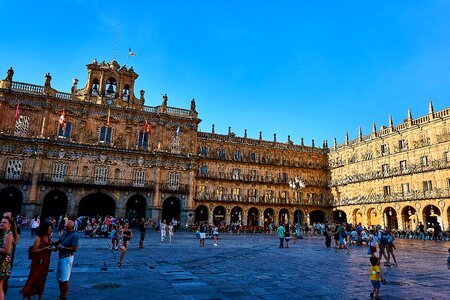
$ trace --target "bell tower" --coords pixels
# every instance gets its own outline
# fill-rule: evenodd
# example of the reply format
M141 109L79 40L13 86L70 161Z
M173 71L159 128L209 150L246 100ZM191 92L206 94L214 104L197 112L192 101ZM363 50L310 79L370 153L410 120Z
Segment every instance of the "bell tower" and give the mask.
M133 67L127 68L125 65L121 67L115 60L108 63L103 62L99 63L95 59L92 63L86 65L88 73L88 78L85 87L77 92L83 100L99 104L105 104L111 106L124 107L128 107L136 109L143 109L144 100L143 95L139 98L135 97L134 92L134 84L139 75L134 72Z

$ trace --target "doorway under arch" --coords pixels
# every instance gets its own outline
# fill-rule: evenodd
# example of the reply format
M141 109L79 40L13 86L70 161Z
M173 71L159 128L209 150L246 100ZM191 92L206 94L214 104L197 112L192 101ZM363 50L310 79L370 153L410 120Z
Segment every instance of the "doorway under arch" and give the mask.
M259 224L259 212L257 208L253 207L248 210L247 223L248 226L258 226Z
M323 211L319 210L316 210L309 213L310 217L310 224L319 223L324 223L325 221L325 213Z
M240 207L236 206L231 211L231 219L230 219L232 223L235 223L242 224L242 209Z
M178 221L180 221L181 204L181 201L176 197L173 196L168 198L163 202L162 220L166 220L167 223L171 222L173 218L174 219Z
M10 212L15 216L21 214L22 204L23 200L23 196L19 189L18 189L14 187L9 187L2 189L0 192L0 211L2 216L4 212Z
M279 213L279 224L289 224L289 213L287 209L281 209Z
M333 213L333 218L335 222L341 222L339 223L346 222L347 222L347 217L345 212L341 210L335 210Z
M213 211L213 221L216 226L225 220L225 211L226 211L224 207L222 206L217 206Z
M412 206L406 206L402 211L402 218L403 226L404 230L414 230L417 228L418 224L417 213L416 209Z
M438 223L442 225L441 213L438 207L433 205L429 205L425 207L424 206L423 214L423 218L425 222L425 226L428 228L431 228Z
M147 203L145 197L141 195L137 194L132 196L128 199L126 206L125 216L128 220L132 220L133 219L138 220L142 218L146 218L146 213Z
M264 212L264 227L268 227L269 224L274 223L274 210L271 208L267 208Z
M78 211L78 216L96 216L98 215L103 217L107 215L116 216L116 204L113 198L106 194L98 192L100 193L96 193L90 194L82 198L79 204Z
M294 212L294 219L293 221L295 224L299 223L300 225L304 224L305 220L304 213L302 210L296 209Z
M391 230L396 229L398 229L398 221L397 214L396 210L391 207L386 207L385 211L384 209L384 213L386 224L384 225L390 227Z
M355 209L353 213L353 218L354 222L353 225L356 226L360 224L360 223L363 224L364 222L364 218L363 220L364 215L363 211L360 209Z
M368 222L367 223L369 228L373 228L377 225L381 225L382 222L381 215L377 209L375 208L369 208L367 211L367 218Z
M195 217L196 223L203 222L208 222L208 208L204 205L199 205L196 209Z
M62 215L64 215L67 213L68 201L67 195L63 192L59 190L53 190L46 194L43 201L43 206L41 216L44 219L49 216L57 218Z

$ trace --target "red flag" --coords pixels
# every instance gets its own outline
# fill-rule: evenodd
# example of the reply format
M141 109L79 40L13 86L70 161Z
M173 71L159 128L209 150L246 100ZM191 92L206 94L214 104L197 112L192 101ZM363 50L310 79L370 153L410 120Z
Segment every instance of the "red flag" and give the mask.
M15 116L16 121L18 121L20 117L20 101L19 101L16 107Z
M59 122L60 124L64 129L65 123L65 114L64 110L63 110L59 118Z
M151 128L147 120L145 122L145 129L149 135L150 133L151 135Z

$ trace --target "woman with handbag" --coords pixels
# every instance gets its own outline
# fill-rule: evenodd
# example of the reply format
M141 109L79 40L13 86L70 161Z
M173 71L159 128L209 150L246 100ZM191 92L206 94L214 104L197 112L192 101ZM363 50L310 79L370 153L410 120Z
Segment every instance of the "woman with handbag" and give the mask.
M46 222L39 226L36 232L37 237L35 239L31 251L31 267L27 282L20 292L24 298L30 299L34 295L38 295L40 300L41 300L44 290L50 262L51 251L53 250L51 238L53 231L52 223Z

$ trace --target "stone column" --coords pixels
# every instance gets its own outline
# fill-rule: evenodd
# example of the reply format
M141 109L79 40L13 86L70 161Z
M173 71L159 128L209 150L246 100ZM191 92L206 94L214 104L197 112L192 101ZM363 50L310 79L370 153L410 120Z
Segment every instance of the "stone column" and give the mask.
M226 225L229 225L231 222L231 209L229 205L227 205L225 209L225 221Z
M259 226L264 226L264 211L263 209L259 212L258 225Z

